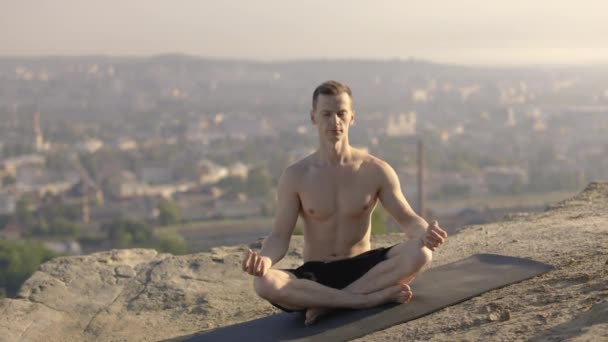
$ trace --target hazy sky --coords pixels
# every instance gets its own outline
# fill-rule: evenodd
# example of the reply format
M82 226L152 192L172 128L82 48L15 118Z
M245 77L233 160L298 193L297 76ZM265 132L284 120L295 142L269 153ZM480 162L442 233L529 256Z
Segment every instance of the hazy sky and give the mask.
M164 53L182 53L199 56L276 60L315 58L375 58L386 59L411 57L441 62L498 64L559 63L573 64L586 63L608 64L608 0L602 0L374 0L237 0L0 0L0 56L105 54L110 55L150 55Z

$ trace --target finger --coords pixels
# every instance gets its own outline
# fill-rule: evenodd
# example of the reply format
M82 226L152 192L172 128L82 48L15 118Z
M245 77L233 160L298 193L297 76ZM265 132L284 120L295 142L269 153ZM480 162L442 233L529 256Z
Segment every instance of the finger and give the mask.
M439 241L436 236L432 235L433 234L428 234L426 237L427 245L430 248L438 244L439 242Z
M246 271L247 271L250 263L251 257L251 250L249 250L243 262L243 270Z
M268 270L268 268L266 260L263 260L261 263L260 272L260 276L264 276Z
M254 275L255 265L256 262L258 257L257 254L253 253L252 252L251 260L248 268L248 272L249 274Z
M438 227L432 231L434 231L434 232L438 234L445 239L448 235L446 231Z
M436 220L428 227L430 228L429 230L436 232L444 238L447 238L448 235L446 231L439 227L439 226Z
M267 269L266 264L267 266L266 260L261 258L260 264L258 270L258 276L264 276Z
M255 275L258 276L261 274L261 270L262 260L263 260L262 258L258 256L258 259L256 260L255 269Z
M433 239L436 241L440 242L438 243L442 243L444 242L444 238L439 234L436 232L432 232L431 237Z

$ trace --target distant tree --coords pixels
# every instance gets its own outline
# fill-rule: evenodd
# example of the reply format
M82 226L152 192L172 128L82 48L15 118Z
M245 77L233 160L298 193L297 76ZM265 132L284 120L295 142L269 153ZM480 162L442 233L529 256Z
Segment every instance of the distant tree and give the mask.
M34 225L31 230L31 235L34 236L48 236L50 233L50 228L48 222L44 217L40 217Z
M47 169L55 171L66 171L74 168L73 162L71 162L66 152L54 152L46 155L46 160L45 165Z
M385 228L386 214L383 208L379 207L376 207L372 213L371 224L372 226L371 231L372 235L380 235L385 233Z
M179 209L176 204L172 201L168 199L163 199L158 203L157 207L159 214L158 218L159 224L164 226L174 224L180 221L181 214Z
M6 186L10 185L14 185L16 182L16 178L12 175L8 174L8 175L3 176L0 182L0 185Z
M30 200L26 197L21 197L16 204L15 212L16 216L20 223L25 224L31 223L34 219L33 213L31 209L31 204Z
M14 297L24 281L28 279L38 268L40 264L59 255L44 247L41 242L33 241L15 241L0 240L0 289L4 289L4 292L10 297Z
M116 220L102 225L102 231L106 232L107 238L111 241L113 245L119 248L123 248L137 246L143 247L149 244L153 239L153 234L152 227L146 223L135 220L128 219L126 220Z
M12 215L4 214L6 215L0 215L0 230L5 227L8 223L12 221L13 219Z
M188 252L185 241L183 237L177 233L172 231L167 231L156 234L155 239L154 247L157 251L165 253L170 253L176 255L182 255Z
M263 166L259 166L251 169L249 172L246 182L247 194L253 197L264 197L269 194L272 190L272 178L267 168Z
M94 179L99 180L99 170L97 166L97 162L94 154L81 154L80 156L79 154L80 161L82 165L90 176Z
M49 226L49 234L56 237L74 238L78 238L80 234L81 230L80 224L77 223L64 218L58 218L52 222Z

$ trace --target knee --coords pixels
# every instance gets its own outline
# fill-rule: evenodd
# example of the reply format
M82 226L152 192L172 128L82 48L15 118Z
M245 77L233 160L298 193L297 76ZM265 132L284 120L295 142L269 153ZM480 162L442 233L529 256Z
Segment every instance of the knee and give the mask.
M277 299L279 290L279 287L276 280L272 279L274 278L268 274L261 277L254 277L254 289L258 296L267 300L272 301Z
M426 247L422 246L417 248L413 248L410 252L405 255L406 263L410 265L408 269L415 271L413 272L418 272L424 268L428 267L431 263L433 255L433 252Z

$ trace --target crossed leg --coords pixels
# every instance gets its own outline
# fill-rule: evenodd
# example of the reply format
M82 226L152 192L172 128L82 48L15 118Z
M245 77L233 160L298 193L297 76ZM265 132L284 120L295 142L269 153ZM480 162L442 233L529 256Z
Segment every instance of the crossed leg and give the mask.
M321 314L335 308L364 308L376 306L384 303L394 301L403 303L409 301L412 295L408 284L425 265L429 264L432 258L432 252L424 246L418 238L396 245L387 252L387 259L377 264L368 272L342 290L331 288L307 279L299 279L289 272L271 269L262 277L256 277L254 281L254 287L260 297L289 309L296 310L308 309L306 321L309 325Z

